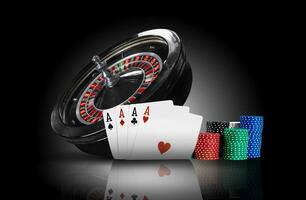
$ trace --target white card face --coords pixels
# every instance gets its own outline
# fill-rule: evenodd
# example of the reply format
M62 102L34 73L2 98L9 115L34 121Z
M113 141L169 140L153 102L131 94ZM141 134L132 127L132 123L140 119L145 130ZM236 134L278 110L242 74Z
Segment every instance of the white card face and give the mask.
M186 113L177 111L170 115L166 115L163 117L159 117L153 120L152 119L152 123L148 123L147 126L139 127L138 132L132 152L129 158L136 160L164 159L190 159L197 141L198 136L201 126L202 120L202 116Z
M134 140L136 136L137 131L139 122L140 120L139 105L135 104L131 104L130 106L128 118L128 133L127 144L128 154L129 154L132 148L132 145Z
M133 147L133 146L136 136L140 119L140 113L138 112L139 108L138 109L139 105L135 104L131 105L130 104L128 123L129 123L128 130L128 143L127 141L128 149L128 153L130 153ZM187 112L186 113L190 111L190 108L185 106L173 106L173 108L180 110L183 112ZM171 106L169 102L167 102L168 106Z
M118 169L112 165L112 167L110 173L108 177L107 184L104 196L104 200L120 199L119 198L119 188L118 184L119 182L119 178Z
M116 112L115 108L111 108L113 109L108 109L103 111L103 118L107 135L108 140L111 150L112 154L115 159L119 159L118 144L117 137L118 139L117 133L117 129L115 117L116 117Z
M128 121L128 136L127 140L129 156L134 144L134 143L140 124L146 123L151 120L150 119L152 115L155 116L159 114L162 114L169 111L173 105L173 101L161 101L157 102L153 102L140 104L132 104L130 105ZM143 114L146 110L149 106L149 112L146 112L150 115L145 115Z
M188 113L190 110L190 108L186 106L179 106L175 105L173 106L175 110L179 109L177 110L182 110L182 112L184 112Z
M118 145L119 158L125 158L127 155L127 149L128 129L128 123L129 125L128 118L130 105L122 105L116 107L116 116L117 134L118 138L117 138L119 147Z
M176 161L154 162L150 161L142 162L124 162L124 163L117 161L116 163L120 175L119 178L119 188L118 192L119 196L123 197L122 199L157 200L162 200L167 199L171 200L202 199L201 192L192 164L188 161Z

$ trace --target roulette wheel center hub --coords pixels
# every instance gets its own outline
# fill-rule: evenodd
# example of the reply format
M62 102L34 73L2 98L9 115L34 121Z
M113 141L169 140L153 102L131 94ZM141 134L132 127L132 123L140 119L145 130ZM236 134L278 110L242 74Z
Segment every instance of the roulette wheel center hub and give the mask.
M113 87L119 80L119 76L114 74L109 73L107 70L105 70L107 66L107 64L104 60L104 62L102 62L99 56L95 55L94 57L93 55L92 61L95 62L96 65L96 69L102 74L102 76L105 81L105 85L108 87Z

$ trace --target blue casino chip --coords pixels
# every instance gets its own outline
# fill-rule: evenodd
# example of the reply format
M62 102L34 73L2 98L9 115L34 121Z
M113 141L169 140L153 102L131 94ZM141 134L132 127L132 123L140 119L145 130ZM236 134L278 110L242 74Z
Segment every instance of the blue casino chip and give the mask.
M248 158L259 158L261 155L262 134L263 130L264 122L263 116L249 116L243 115L245 116L240 116L240 128L243 128L248 129L249 133L248 147L248 154L247 152Z

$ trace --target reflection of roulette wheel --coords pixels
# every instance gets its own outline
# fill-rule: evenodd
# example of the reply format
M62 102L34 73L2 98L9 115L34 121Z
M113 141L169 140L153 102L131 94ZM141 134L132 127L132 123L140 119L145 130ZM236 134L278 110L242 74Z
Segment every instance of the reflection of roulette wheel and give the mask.
M74 144L83 151L88 153L109 156L110 152L102 118L102 113L104 109L108 109L120 104L126 104L148 102L172 99L175 105L183 105L186 100L190 90L192 81L192 74L190 66L186 59L184 50L180 39L176 33L172 31L164 29L156 29L143 32L113 47L97 56L94 56L91 62L80 72L55 106L51 116L51 124L54 131L64 139Z

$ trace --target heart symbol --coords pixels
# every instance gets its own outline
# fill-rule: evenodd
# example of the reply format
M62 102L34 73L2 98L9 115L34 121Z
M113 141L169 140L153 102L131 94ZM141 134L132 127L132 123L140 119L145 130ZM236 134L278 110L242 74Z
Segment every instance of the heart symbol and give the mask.
M158 148L161 154L165 153L166 152L170 149L171 145L170 143L165 143L162 141L161 140L158 144Z
M144 116L143 115L143 120L145 124L149 118L150 117Z
M171 174L171 170L165 166L164 165L160 165L160 167L158 171L159 176L161 177L165 176L169 176Z
M147 196L144 196L143 200L149 200Z

